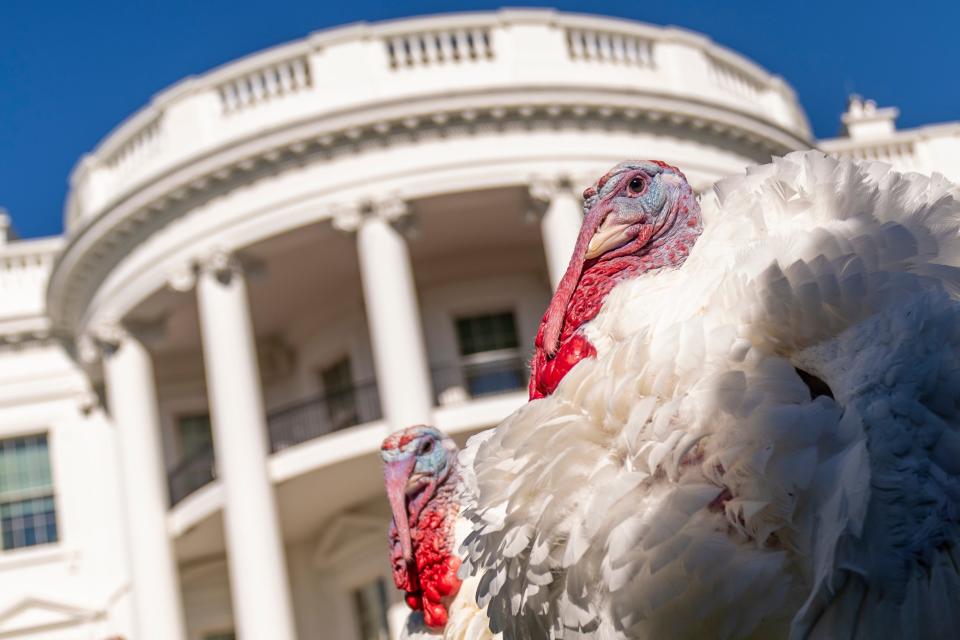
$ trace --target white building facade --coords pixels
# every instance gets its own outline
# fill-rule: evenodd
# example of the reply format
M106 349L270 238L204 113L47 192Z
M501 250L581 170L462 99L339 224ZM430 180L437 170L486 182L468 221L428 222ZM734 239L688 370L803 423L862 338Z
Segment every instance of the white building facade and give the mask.
M896 131L895 112L855 98L843 118L846 136L816 142L794 93L784 81L696 33L626 21L537 10L505 10L342 27L256 54L164 90L80 160L71 178L63 237L15 242L0 233L0 638L43 640L388 639L404 611L389 579L385 534L388 517L377 450L386 433L413 423L432 423L461 440L496 423L525 402L526 358L551 289L564 270L580 223L580 191L617 162L630 157L660 158L682 168L696 189L776 155L811 147L960 179L960 123Z

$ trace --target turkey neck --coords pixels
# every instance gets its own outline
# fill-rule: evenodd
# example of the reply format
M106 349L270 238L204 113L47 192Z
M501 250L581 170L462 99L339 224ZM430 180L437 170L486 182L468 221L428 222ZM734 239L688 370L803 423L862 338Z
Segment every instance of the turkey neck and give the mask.
M689 218L693 225L685 224L671 233L651 243L643 254L626 255L604 260L589 261L586 265L568 304L560 336L560 344L564 343L582 326L596 317L611 290L621 282L666 268L678 268L684 263L701 230L698 218Z
M419 542L422 537L428 535L441 543L444 550L451 551L453 544L453 523L459 511L459 506L455 498L455 485L459 479L456 471L452 470L444 482L439 485L431 498L411 521L414 541L414 555L417 555Z
M596 355L596 350L583 334L581 328L596 317L610 292L618 283L667 268L677 268L683 264L702 230L698 204L685 198L670 212L667 231L646 245L637 253L606 258L602 257L586 262L565 309L558 340L558 347L554 356L548 356L545 348L544 333L547 323L547 315L540 326L536 341L536 349L531 368L529 395L531 400L550 395L567 372L581 360Z
M433 496L416 517L411 533L414 551L417 591L408 594L408 604L423 610L425 623L432 628L444 628L448 618L447 605L457 593L461 583L456 574L461 560L453 554L454 538L454 528L459 509L459 505L456 499L456 484L459 477L455 469L437 489Z

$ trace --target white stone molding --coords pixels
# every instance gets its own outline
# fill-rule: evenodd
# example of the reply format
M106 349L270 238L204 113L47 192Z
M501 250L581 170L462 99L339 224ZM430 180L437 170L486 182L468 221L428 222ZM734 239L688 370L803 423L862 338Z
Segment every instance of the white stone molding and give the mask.
M378 145L408 145L422 135L437 135L448 140L475 135L484 121L483 135L494 135L515 126L524 129L536 123L552 126L606 129L623 121L630 127L643 120L656 127L655 116L672 113L673 127L683 127L694 119L709 121L708 132L718 138L717 145L726 144L734 133L744 141L743 128L751 129L750 139L763 142L755 154L766 157L809 146L809 141L771 123L730 111L720 105L698 105L672 97L651 97L652 103L646 106L632 96L613 95L608 104L596 104L597 91L569 98L585 102L582 106L566 105L558 111L554 103L537 104L525 119L516 105L480 105L470 110L454 109L438 105L427 108L423 116L412 119L413 130L403 125L410 117L379 118L374 116L359 125L332 131L323 119L280 129L269 139L257 137L223 149L201 163L138 185L135 193L117 194L96 217L78 214L77 223L71 231L74 239L51 275L47 298L55 326L75 331L99 283L95 275L119 261L142 240L135 240L143 227L160 218L172 219L188 214L196 204L241 184L249 184L279 171L290 156L300 158L298 162L325 161L347 154L360 155L369 147L363 141L376 140ZM358 223L342 209L338 226L349 230ZM396 223L409 234L415 230L410 217L400 216ZM430 115L445 112L450 117L439 125ZM360 139L352 139L345 133L348 129L361 131ZM80 185L70 198L80 198ZM377 133L386 124L388 134ZM172 194L184 195L178 201ZM493 98L508 100L508 95Z
M195 288L197 276L197 264L193 262L189 262L179 266L171 271L167 278L167 284L169 288L175 291L183 293L190 292Z

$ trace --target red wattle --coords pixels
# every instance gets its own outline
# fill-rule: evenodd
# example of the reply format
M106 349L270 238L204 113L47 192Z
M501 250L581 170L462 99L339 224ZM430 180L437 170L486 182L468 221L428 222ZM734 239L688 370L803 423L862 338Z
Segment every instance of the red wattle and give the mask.
M426 625L432 628L442 628L446 625L448 618L447 610L443 605L438 603L439 604L427 604L424 608L424 618Z
M576 333L562 343L555 357L536 364L533 374L533 383L530 390L530 400L545 397L553 392L567 373L579 362L584 359L596 356L596 349L583 334Z
M394 557L394 583L406 592L405 600L410 609L423 611L425 625L437 629L445 627L448 617L447 606L459 590L461 582L456 575L462 561L452 554L451 515L456 513L454 504L439 499L434 505L422 512L411 534L414 551L414 564L406 565L400 557ZM393 556L399 556L398 546L394 544Z

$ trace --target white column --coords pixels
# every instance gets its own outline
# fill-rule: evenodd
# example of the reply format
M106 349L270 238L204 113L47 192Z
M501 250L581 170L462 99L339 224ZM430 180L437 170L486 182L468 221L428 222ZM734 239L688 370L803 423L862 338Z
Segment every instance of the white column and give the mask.
M235 258L216 256L200 272L196 281L203 350L218 476L223 483L225 497L224 522L233 609L238 638L242 640L294 640L296 635L282 539L273 489L267 470L268 449L265 412L259 375L254 335L244 275Z
M126 332L114 331L105 349L104 369L110 413L118 435L122 485L133 586L136 636L139 640L186 640L186 629L175 553L167 528L168 497L162 451L159 414L152 362L149 353L141 342Z
M553 181L534 181L530 187L531 197L543 207L543 213L540 221L541 231L551 284L555 290L566 270L573 252L583 219L582 212L582 202L579 196L575 194L567 178Z
M379 394L386 419L393 429L419 424L430 424L432 419L432 389L412 266L405 238L395 226L402 218L409 220L406 208L399 200L377 206L367 206L360 210L352 210L336 219L335 226L345 230L355 230L367 320L371 337Z
M410 614L410 609L404 601L389 604L387 612L388 627L390 640L400 640Z

